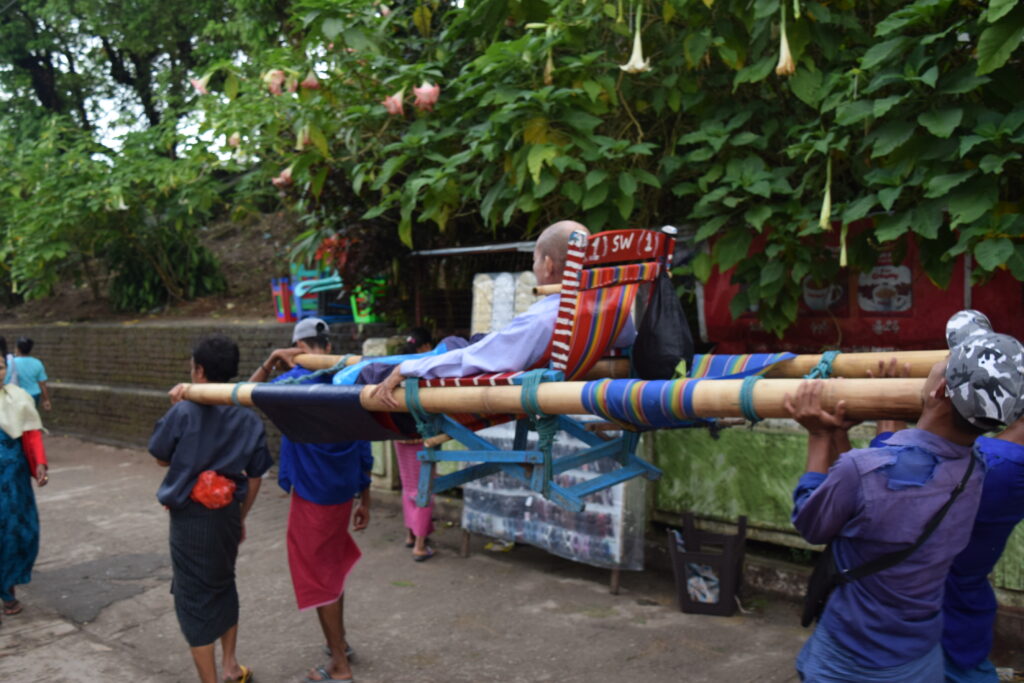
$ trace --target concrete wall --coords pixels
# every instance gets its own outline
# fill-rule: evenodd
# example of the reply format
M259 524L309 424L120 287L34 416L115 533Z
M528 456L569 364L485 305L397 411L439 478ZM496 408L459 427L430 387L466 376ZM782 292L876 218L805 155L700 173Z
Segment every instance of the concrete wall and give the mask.
M118 445L144 447L156 421L170 407L166 393L175 383L188 381L190 347L198 337L214 333L227 334L240 345L240 379L246 379L275 348L290 345L291 326L272 322L225 322L161 321L153 322L23 325L0 325L0 334L6 337L10 349L17 337L26 336L35 341L34 355L44 362L50 380L48 384L53 402L53 411L43 414L44 424L49 430ZM336 353L360 353L366 336L387 336L393 330L383 325L357 325L349 323L331 326L332 342ZM265 421L272 448L275 453L280 434L269 421Z

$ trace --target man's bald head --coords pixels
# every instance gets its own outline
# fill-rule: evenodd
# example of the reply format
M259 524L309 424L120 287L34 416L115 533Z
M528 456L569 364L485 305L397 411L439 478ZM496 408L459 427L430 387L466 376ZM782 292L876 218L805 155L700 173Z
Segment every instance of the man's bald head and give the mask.
M534 251L534 271L539 285L559 283L565 266L566 257L569 238L572 232L577 230L589 233L588 229L583 225L575 221L567 220L554 223L545 229L537 239Z

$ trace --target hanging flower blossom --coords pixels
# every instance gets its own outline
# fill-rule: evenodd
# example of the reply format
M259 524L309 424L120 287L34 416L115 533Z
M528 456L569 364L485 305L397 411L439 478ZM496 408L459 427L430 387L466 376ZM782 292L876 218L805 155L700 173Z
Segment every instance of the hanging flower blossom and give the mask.
M389 7L385 5L380 5L379 10L380 15L384 18L388 17L392 13Z
M270 93L274 95L280 95L284 92L282 87L286 79L286 75L284 71L279 69L274 69L266 72L262 78Z
M298 88L298 79L291 76L286 79L286 88L289 93L295 93Z
M796 68L789 46L786 28L786 21L785 4L781 3L781 10L782 15L781 28L780 51L779 60L775 69L775 73L779 76L790 76L795 72Z
M819 217L819 227L823 230L831 230L831 210L832 206L831 197L832 165L831 157L829 154L826 166L826 178L825 191Z
M290 165L289 167L281 171L279 175L271 179L272 184L279 189L285 189L289 187L293 184L292 172L292 168Z
M544 85L553 85L553 75L554 67L552 50L550 48L548 51L543 78Z
M415 96L414 107L420 111L433 111L434 106L438 100L441 89L438 85L425 82L419 87L414 87L413 92Z
M209 73L199 79L190 79L190 83L199 95L209 95L208 86L212 73Z
M643 60L643 54L640 29L641 27L642 5L638 4L636 8L635 27L633 50L628 62L624 65L620 65L620 69L628 73L636 74L650 70L650 60Z
M309 124L305 124L300 130L296 138L295 150L301 152L304 148L312 143Z
M316 90L320 89L320 83L314 71L310 70L300 84L301 87L308 90Z
M241 137L240 133L236 131L230 135L227 139L227 143L229 147L235 148L239 147L241 142Z
M403 101L404 95L404 88L390 96L385 97L382 103L390 115L404 115Z

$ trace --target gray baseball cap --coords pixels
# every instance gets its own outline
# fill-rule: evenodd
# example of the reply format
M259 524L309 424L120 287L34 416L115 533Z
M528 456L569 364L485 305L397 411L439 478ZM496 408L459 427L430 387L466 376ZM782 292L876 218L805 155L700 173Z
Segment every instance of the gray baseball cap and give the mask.
M300 320L293 329L292 344L300 340L323 335L329 334L329 325L319 318L311 317Z
M952 403L959 414L976 426L990 430L1000 424L1010 424L1024 414L1024 347L1013 337L992 332L991 324L986 316L975 310L965 310L954 314L947 324L946 334L950 347L950 354L945 375Z

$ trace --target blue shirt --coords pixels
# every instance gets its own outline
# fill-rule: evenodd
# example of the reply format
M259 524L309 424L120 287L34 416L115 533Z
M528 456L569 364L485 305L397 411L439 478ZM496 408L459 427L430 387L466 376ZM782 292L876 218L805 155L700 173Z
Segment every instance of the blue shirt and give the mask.
M987 467L980 504L968 545L954 560L946 582L946 591L943 607L944 624L942 638L943 649L952 662L963 669L972 669L986 660L993 645L993 630L997 609L996 595L987 578L999 559L1014 528L1024 517L1024 446L998 439L982 437L976 441L975 450L985 460Z
M972 451L919 428L897 432L881 447L854 450L840 456L827 475L805 472L794 491L793 525L809 543L831 543L839 569L856 567L883 554L902 549L915 542L931 517L943 506L964 475ZM977 467L966 487L932 535L908 559L890 568L837 587L830 597L819 624L861 664L878 668L897 667L927 655L939 643L942 626L941 607L945 578L954 556L966 546L980 496L984 468Z
M369 442L357 441L315 444L294 442L282 435L278 474L278 485L289 494L293 491L307 501L322 505L344 504L370 485L373 460ZM273 383L292 378L301 378L313 373L301 367L296 367L274 379ZM331 375L325 374L318 377L307 380L301 383L331 383Z
M206 470L213 470L235 481L236 485L235 498L240 501L244 499L248 488L248 478L260 478L273 463L266 444L265 431L261 420L253 410L235 406L212 406L183 401L176 404L157 422L148 445L149 452L158 460L169 463L168 470L157 492L157 499L172 510L184 507L200 473Z
M34 397L41 394L41 390L39 382L48 380L43 363L37 358L30 356L15 356L14 361L17 372L17 381L18 385Z

